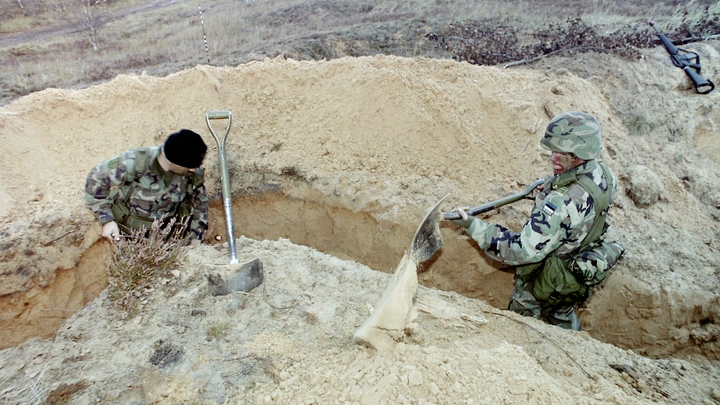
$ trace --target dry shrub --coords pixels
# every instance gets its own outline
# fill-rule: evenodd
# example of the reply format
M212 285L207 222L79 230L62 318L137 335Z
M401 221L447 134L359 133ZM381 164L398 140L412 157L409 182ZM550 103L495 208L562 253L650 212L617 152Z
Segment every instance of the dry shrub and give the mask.
M646 135L655 129L655 124L650 121L645 114L640 111L632 111L624 121L625 124L631 134L639 134Z
M545 29L538 30L531 35L531 43L523 45L519 39L520 33L512 27L492 21L472 21L451 23L444 29L427 34L426 38L435 43L435 48L450 53L453 59L479 65L495 65L501 63L535 60L544 56L565 52L597 52L611 54L632 59L641 57L640 49L653 47L661 44L654 30L647 23L626 25L611 32L600 33L598 29L603 27L588 24L579 17L567 20L563 23L552 23ZM691 14L686 12L678 24L661 30L675 43L680 44L704 40L708 36L717 34L720 29L720 17L716 11L707 7L700 13Z
M172 277L171 271L176 268L181 258L181 252L180 247L187 244L187 240L182 236L187 228L188 220L175 226L175 220L171 220L165 227L161 226L161 221L155 221L150 231L143 229L132 231L113 244L113 253L108 271L109 285L108 296L112 302L129 316L133 314L137 308L139 302L149 295L161 279L168 279Z
M491 22L474 21L451 24L442 32L434 32L427 35L428 40L436 42L435 47L452 54L453 59L480 65L495 65L501 63L532 59L565 51L587 52L591 51L607 53L630 58L638 58L640 54L638 49L652 46L654 35L648 28L632 26L607 34L599 34L594 26L588 25L580 18L568 20L563 24L550 24L547 29L541 30L533 34L534 43L522 45L515 28Z
M705 36L712 35L717 35L720 31L720 17L718 14L720 7L717 2L716 4L706 6L702 8L698 8L691 11L689 9L684 12L680 23L674 33L666 33L669 38L677 44L681 44L700 39Z

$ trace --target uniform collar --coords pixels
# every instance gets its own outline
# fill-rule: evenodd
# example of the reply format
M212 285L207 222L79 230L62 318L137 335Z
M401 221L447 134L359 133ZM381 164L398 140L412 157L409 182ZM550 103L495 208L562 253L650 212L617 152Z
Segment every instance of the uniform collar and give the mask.
M559 174L554 177L552 181L552 188L562 187L576 181L578 176L592 172L597 166L597 159L591 159L576 167Z
M159 177L161 177L165 186L168 186L172 181L176 175L176 174L171 171L167 171L163 169L158 160L158 157L160 153L160 149L158 147L153 160L151 172Z

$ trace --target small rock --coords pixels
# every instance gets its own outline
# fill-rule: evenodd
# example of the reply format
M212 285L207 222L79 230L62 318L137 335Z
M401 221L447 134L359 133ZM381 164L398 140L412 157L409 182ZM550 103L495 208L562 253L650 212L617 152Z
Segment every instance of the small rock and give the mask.
M712 389L710 394L711 398L715 400L716 401L720 401L720 390L718 389Z
M423 384L423 376L419 371L415 370L409 373L408 378L408 382L410 386L417 386Z

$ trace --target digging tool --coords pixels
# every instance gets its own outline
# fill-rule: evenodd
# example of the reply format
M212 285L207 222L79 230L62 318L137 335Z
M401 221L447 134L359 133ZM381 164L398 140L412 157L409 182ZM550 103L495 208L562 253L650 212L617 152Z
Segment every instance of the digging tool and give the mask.
M411 252L418 262L422 262L431 258L443 245L439 230L439 222L441 218L439 214L439 206L448 196L449 194L441 198L428 213L421 223L417 230L412 242ZM538 179L522 191L482 205L470 208L467 212L468 215L477 215L498 208L502 206L519 200L531 194L533 190L544 183L544 179ZM442 216L446 220L461 219L459 212L448 212Z
M440 219L439 210L440 205L450 194L446 194L428 212L419 226L415 234L411 244L411 253L419 263L431 258L443 245L439 230L439 223Z
M439 229L441 217L439 209L442 203L450 194L443 197L430 209L421 222L412 240L410 250L406 251L392 276L379 301L370 315L353 334L353 342L362 345L373 348L380 352L385 352L393 349L398 341L402 340L411 326L417 314L414 301L418 284L417 269L418 263L430 259L443 245Z
M402 339L406 332L408 326L412 322L417 313L413 309L413 302L418 285L417 272L417 266L419 262L427 260L438 250L442 247L438 224L440 219L439 208L441 204L449 194L435 204L425 216L417 230L412 241L410 251L406 251L399 264L389 281L382 296L369 317L361 325L353 335L353 342L359 344L376 349L381 352L392 350L396 342Z
M233 268L228 274L212 273L207 274L208 289L212 296L226 295L234 291L248 291L260 285L263 281L262 262L257 258L243 264L237 269Z
M218 151L224 208L225 213L228 243L230 258L230 267L222 274L216 273L207 275L210 290L213 295L219 295L226 294L232 291L249 291L262 283L264 278L262 263L257 258L241 265L238 261L232 209L231 190L225 150L225 145L232 122L232 112L225 110L206 112L206 119L207 125L218 147ZM227 120L227 124L222 141L217 135L211 124L211 120Z
M487 212L500 207L517 201L527 196L533 192L533 190L544 183L544 179L538 179L521 192L504 197L500 199L471 208L466 211L468 215L472 216ZM459 212L449 212L444 214L444 219L448 220L461 219L461 216Z
M225 151L225 145L230 129L232 122L232 112L225 110L206 112L206 121L211 133L217 144L218 150L224 207L228 239L228 244L231 260L230 264L238 264L236 245L234 234L234 224L233 219L230 182ZM227 124L224 136L221 141L215 132L211 124L210 120L219 120L222 119L227 119Z

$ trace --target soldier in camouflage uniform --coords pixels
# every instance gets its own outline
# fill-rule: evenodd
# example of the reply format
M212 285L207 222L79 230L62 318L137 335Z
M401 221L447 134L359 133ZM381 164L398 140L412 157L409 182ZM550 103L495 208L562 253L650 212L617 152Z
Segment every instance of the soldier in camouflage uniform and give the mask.
M536 196L535 203L530 219L518 234L502 226L467 215L467 207L457 208L462 219L452 221L466 229L468 233L491 258L516 267L516 282L508 309L526 316L531 316L568 329L581 330L575 307L578 301L585 301L593 286L602 280L609 269L624 251L624 247L618 243L604 241L602 237L607 227L605 217L617 190L617 182L611 171L599 158L602 149L600 127L592 116L583 112L566 112L553 118L547 127L540 146L553 152L550 157L555 176L549 176Z
M207 147L200 135L190 130L184 129L170 135L162 146L137 148L127 151L116 157L96 165L88 175L85 187L86 204L94 213L103 226L102 236L111 241L119 240L121 232L127 234L132 229L151 229L153 221L157 220L166 225L173 219L180 222L188 220L187 236L191 239L201 241L208 227L208 199L204 185L202 163Z

